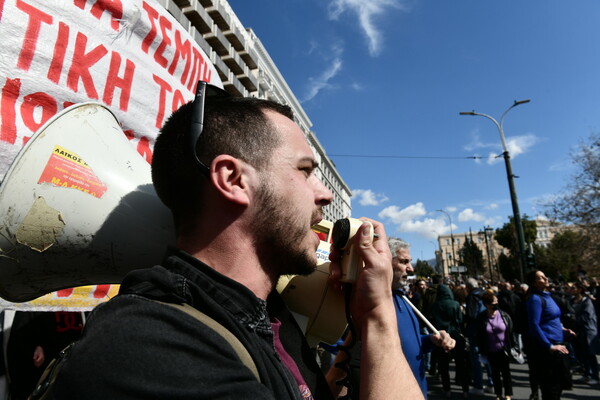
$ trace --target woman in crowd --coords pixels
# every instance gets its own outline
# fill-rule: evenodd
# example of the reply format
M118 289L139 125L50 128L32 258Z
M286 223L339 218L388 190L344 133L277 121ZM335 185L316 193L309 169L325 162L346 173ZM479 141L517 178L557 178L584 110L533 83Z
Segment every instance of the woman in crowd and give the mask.
M583 369L583 381L591 385L595 385L599 383L599 376L598 365L596 355L600 349L597 326L597 318L592 299L586 294L586 288L582 282L576 282L571 288L573 296L573 307L575 311L576 331L577 337L574 343L575 353Z
M529 287L526 303L528 322L528 332L530 336L528 353L531 371L541 388L543 400L559 400L563 389L571 388L571 379L568 355L568 351L564 344L565 336L574 336L574 332L563 328L560 319L561 313L559 308L548 292L549 280L541 270L533 270L527 276L526 280Z
M447 353L437 347L433 350L437 356L438 369L442 380L442 386L447 398L451 398L451 386L449 374L449 363L451 358L455 359L456 371L464 371L466 368L465 340L461 332L462 320L462 311L459 303L455 301L452 293L448 286L440 284L437 289L437 294L436 299L431 306L431 310L432 324L440 330L444 330L449 333L452 338L456 340L456 346L451 352ZM457 374L461 380L461 384L464 398L467 398L469 385L468 378L468 374Z
M480 354L486 356L490 364L494 386L494 391L498 400L502 398L503 387L506 400L510 400L513 394L512 381L509 364L510 364L509 352L514 342L513 333L513 324L509 315L505 312L499 309L497 297L493 291L489 290L481 297L486 310L480 313L477 318L477 335Z

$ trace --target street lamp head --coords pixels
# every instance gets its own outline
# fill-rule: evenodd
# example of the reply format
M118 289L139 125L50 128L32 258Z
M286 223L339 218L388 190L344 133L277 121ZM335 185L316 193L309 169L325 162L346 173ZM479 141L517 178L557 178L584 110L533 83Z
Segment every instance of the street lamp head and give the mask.
M473 111L469 111L471 112L459 112L459 115L475 115L477 114Z
M516 106L522 104L528 103L532 100L528 99L524 99L526 100L515 101L517 100L514 101L514 106Z

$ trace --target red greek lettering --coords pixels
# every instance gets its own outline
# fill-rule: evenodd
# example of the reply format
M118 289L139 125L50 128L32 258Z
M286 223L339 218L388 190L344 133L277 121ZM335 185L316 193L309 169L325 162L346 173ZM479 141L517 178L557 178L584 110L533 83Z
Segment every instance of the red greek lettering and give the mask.
M16 102L19 96L21 87L21 83L20 79L7 79L1 93L2 97L0 103L1 118L0 119L0 140L11 144L15 144L17 135L16 124Z
M59 83L61 73L64 63L67 48L69 39L69 33L70 29L69 26L62 22L59 22L59 26L56 43L55 43L53 55L47 75L48 79L55 83Z
M180 90L177 90L174 92L172 106L173 104L172 111L173 111L177 109L181 106L187 102Z
M79 80L81 80L84 86L87 96L94 99L98 99L98 94L94 85L91 73L90 74L89 68L99 61L103 57L109 52L102 44L98 46L86 53L87 37L81 33L78 33L77 35L71 68L68 73L67 82L67 86L72 90L76 92L78 91Z
M171 44L171 41L167 34L167 30L170 30L172 27L172 23L164 16L160 16L160 24L162 39L154 54L154 58L157 63L164 68L167 68L168 61L163 55L164 50Z
M181 83L185 84L190 68L191 60L192 62L191 51L191 45L188 39L182 42L180 31L176 29L175 34L175 51L173 59L171 64L168 70L169 74L173 75L177 66L180 57L185 60L185 65L184 70L181 77Z
M84 10L85 9L86 1L87 0L73 0L73 4L82 10Z
M110 66L107 76L103 100L109 107L112 103L115 88L119 87L121 89L121 93L119 107L122 111L127 111L132 87L135 65L132 60L127 59L125 63L126 65L124 74L122 78L118 76L121 64L121 56L116 52L112 52Z
M137 150L140 155L145 158L145 159L150 165L152 162L152 151L150 148L150 143L148 138L144 136L144 137L140 138L140 139L137 146Z
M155 123L155 127L159 130L162 126L165 115L166 102L167 98L167 93L173 91L172 87L165 81L159 77L153 74L153 80L159 85L160 89L159 99L158 104L158 108Z
M91 14L99 20L104 12L108 12L111 16L111 28L118 32L119 30L119 20L123 18L123 6L120 0L98 0L92 7Z
M2 16L5 2L5 0L0 0L0 21L2 20Z
M157 35L157 30L156 21L159 17L158 11L153 8L145 2L143 2L143 8L146 12L149 18L150 26L151 24L151 29L143 40L141 48L146 53L148 53L150 47Z
M77 313L60 311L62 312L55 312L56 332L60 333L69 331L73 330L74 331L80 331L83 327L81 322L76 317Z
M193 91L199 79L201 79L209 83L212 73L209 68L207 68L206 62L197 48L193 48L193 54L194 58L193 63L193 69L187 86L190 91Z
M18 0L16 6L22 11L28 14L29 16L27 27L21 51L18 58L17 67L25 71L28 71L31 65L40 33L42 23L51 24L53 20L52 16L20 0Z
M30 94L24 97L21 107L21 114L24 124L33 132L37 131L40 127L54 115L58 112L58 106L54 98L47 94L42 92L38 92L36 93ZM39 107L42 111L41 120L37 123L34 118L34 110Z

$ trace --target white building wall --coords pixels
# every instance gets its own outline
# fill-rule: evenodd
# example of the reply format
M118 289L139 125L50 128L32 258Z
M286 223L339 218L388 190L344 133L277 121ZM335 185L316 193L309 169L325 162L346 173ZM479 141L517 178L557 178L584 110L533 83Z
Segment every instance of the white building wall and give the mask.
M333 221L351 215L351 191L341 177L312 130L312 123L259 39L251 29L245 28L237 17L227 1L223 0L158 0L162 5L181 23L203 49L215 66L223 83L224 88L233 95L269 99L290 106L294 112L295 120L304 132L319 164L317 175L334 194L334 202L324 209L324 218Z

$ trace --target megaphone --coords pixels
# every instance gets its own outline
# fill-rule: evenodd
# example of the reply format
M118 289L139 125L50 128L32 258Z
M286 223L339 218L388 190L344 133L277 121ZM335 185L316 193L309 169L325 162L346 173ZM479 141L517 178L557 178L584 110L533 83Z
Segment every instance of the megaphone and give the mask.
M116 118L108 108L98 103L81 103L70 107L53 117L31 137L11 165L0 188L0 296L9 301L18 302L27 301L56 290L91 284L118 283L129 270L155 265L161 261L167 247L175 241L174 229L171 213L158 198L152 185L149 165L129 143Z
M0 188L0 297L12 302L28 301L57 290L79 286L118 283L129 270L152 266L161 262L168 246L174 244L175 238L171 213L157 196L152 184L150 166L133 148L125 136L116 118L108 108L98 103L83 103L69 107L51 119L33 135L14 160ZM335 343L346 326L343 296L328 286L328 257L333 223L323 220L315 229L323 237L317 253L319 261L318 269L309 276L283 276L277 288L314 346L320 341Z

